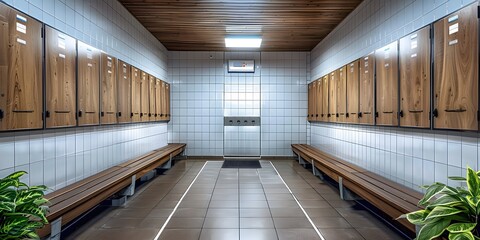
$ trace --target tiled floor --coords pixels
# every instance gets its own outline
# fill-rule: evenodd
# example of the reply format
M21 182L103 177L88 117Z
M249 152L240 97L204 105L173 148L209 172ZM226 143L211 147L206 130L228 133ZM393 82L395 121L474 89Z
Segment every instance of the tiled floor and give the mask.
M313 175L294 161L281 160L275 161L261 161L262 169L221 169L222 161L196 161L187 160L179 162L164 175L157 177L133 196L124 207L112 208L95 218L66 238L73 239L124 239L133 240L154 239L192 182L197 177L158 239L186 240L190 239L211 240L224 240L321 239L312 225L312 222L326 240L345 239L402 239L399 235L391 230L365 210L357 210L352 207L355 203L341 200L337 191ZM309 220L275 170L272 163L311 219Z

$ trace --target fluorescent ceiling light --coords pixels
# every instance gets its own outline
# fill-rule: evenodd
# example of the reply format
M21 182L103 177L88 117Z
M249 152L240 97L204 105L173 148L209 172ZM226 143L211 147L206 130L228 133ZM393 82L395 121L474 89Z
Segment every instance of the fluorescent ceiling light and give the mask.
M225 43L227 48L260 48L262 40L261 37L257 36L231 36L225 38Z

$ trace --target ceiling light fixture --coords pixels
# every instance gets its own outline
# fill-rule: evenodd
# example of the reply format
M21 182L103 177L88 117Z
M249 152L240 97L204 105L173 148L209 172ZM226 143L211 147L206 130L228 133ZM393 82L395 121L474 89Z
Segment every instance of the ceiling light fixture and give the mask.
M259 36L229 36L225 37L225 43L227 48L260 48L262 42L262 38Z

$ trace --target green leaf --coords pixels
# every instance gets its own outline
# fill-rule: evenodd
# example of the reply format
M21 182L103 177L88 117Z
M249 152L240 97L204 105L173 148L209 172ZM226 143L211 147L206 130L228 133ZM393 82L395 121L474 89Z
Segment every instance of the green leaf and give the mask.
M432 219L435 218L443 217L452 215L457 214L462 212L463 211L455 208L454 208L443 206L437 206L431 211L425 219L426 220Z
M24 175L28 173L25 171L19 171L15 172L11 174L4 178L7 179L12 179L17 180Z
M423 198L419 201L419 205L422 206L426 205L431 199L433 197L438 193L442 191L445 187L445 184L441 183L435 183L428 187L428 188Z
M466 232L470 232L474 229L477 224L475 223L453 223L455 224L451 224L447 229L450 233L457 233Z
M27 236L28 238L33 239L40 239L39 235L34 231L30 232L27 234Z
M461 204L463 204L463 202L456 197L448 195L443 195L430 204L429 207L442 206L448 205L449 206L455 206Z
M446 227L450 224L450 220L448 219L440 219L440 220L432 222L429 223L423 226L419 232L416 239L419 240L430 240L441 235L445 230Z
M15 203L9 202L0 202L0 210L9 212L14 211L15 207L16 207Z
M447 178L451 179L449 180L462 181L466 181L466 178L459 176L451 176Z
M13 187L17 185L16 180L10 179L2 179L2 181L0 181L0 191L6 189L10 187Z
M472 196L478 196L480 191L480 181L479 177L474 170L472 170L469 166L467 169L467 185L470 192Z
M423 225L424 223L425 218L428 214L429 213L425 210L419 210L414 212L413 212L400 216L405 216L408 221L413 224L418 225Z
M450 233L449 236L449 240L476 240L471 232L462 232L460 233Z

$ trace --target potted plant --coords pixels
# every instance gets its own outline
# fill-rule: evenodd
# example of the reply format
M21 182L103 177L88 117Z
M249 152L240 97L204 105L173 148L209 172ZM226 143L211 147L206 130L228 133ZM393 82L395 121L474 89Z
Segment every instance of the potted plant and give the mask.
M20 178L27 172L23 171L18 171L0 180L0 239L40 239L35 230L43 227L47 223L46 214L48 211L48 206L45 205L49 202L44 197L44 193L47 188L46 186L29 186L21 181Z
M442 236L448 237L448 239L457 240L473 240L480 239L480 227L478 224L480 212L480 171L476 172L468 167L467 170L466 178L460 177L449 177L449 179L466 182L466 187L452 187L438 182L428 186L423 186L427 189L424 196L419 202L419 206L423 207L424 209L413 212L400 216L400 218L406 218L410 223L421 226L420 230L417 235L417 240L427 240Z

